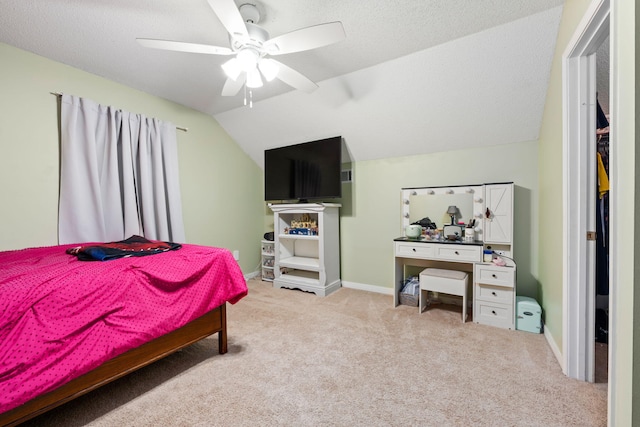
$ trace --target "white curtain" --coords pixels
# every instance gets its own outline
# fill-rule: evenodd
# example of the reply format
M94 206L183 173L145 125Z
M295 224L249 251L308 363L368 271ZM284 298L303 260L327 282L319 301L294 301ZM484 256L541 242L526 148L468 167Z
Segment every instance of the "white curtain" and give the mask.
M185 240L179 185L176 128L170 123L118 110L112 107L100 105L90 100L69 95L61 95L61 166L59 216L59 243L103 242L122 240L135 234L156 240L181 242Z

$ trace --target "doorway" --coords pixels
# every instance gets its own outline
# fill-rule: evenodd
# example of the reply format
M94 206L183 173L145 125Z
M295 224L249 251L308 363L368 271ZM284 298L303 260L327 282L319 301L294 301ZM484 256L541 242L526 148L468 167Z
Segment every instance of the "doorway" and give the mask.
M591 4L564 55L563 94L565 134L563 140L564 168L563 172L564 210L564 242L563 259L565 267L563 281L564 308L563 313L563 371L567 376L589 382L595 381L595 350L596 276L595 271L596 241L590 233L596 231L597 181L597 138L595 130L597 126L597 102L596 91L597 75L596 58L598 49L609 37L609 0L601 0ZM610 297L609 311L613 311L610 303L615 299Z

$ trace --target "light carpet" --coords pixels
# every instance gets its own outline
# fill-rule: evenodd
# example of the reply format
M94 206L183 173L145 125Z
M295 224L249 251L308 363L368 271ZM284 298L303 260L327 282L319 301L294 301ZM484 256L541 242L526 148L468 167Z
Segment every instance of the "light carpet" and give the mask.
M606 426L607 386L577 381L564 376L543 335L502 329L461 321L460 310L445 306L435 307L420 315L415 307L401 306L394 308L391 296L343 288L328 297L320 297L296 290L274 289L269 282L249 280L249 295L234 306L228 306L229 353L217 355L217 337L211 337L130 375L28 422L32 426L470 426Z

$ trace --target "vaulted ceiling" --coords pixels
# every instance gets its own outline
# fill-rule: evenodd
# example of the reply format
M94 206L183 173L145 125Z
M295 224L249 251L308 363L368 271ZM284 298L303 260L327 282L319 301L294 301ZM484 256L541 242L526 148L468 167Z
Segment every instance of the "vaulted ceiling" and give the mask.
M1 0L0 5L0 41L175 102L213 116L258 165L262 166L264 149L338 135L344 136L351 159L357 161L535 140L538 136L564 0L377 0L365 2L358 0L236 0L236 4L255 3L261 15L259 23L273 37L303 27L340 20L348 37L342 42L310 51L281 55L278 59L318 83L319 88L311 94L297 91L277 80L252 91L253 108L243 106L244 91L233 97L220 96L225 79L221 66L229 57L142 48L135 39L140 37L229 46L228 34L206 0L84 0Z

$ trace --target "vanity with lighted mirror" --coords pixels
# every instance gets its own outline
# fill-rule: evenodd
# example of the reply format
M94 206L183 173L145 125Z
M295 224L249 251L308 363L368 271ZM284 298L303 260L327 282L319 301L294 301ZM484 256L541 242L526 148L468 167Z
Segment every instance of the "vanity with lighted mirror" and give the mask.
M399 293L406 277L419 274L420 270L429 267L467 272L473 291L472 304L473 322L511 329L515 329L516 264L513 260L513 182L461 186L405 188L401 189L401 237L394 239L395 273L394 306L399 305ZM426 225L425 217L435 224L435 229L425 228L419 237L406 237L405 232L406 226L419 222ZM497 265L493 260L499 255L506 265ZM489 258L484 257L487 251L493 251Z

